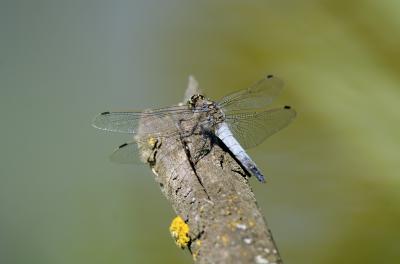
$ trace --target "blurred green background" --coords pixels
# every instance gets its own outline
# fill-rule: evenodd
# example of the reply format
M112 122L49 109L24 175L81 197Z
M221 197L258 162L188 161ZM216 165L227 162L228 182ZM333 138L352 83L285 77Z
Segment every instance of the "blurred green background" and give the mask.
M400 89L400 2L392 0L312 1L126 1L0 0L0 86L1 132L0 201L0 263L191 263L190 254L175 247L167 229L174 214L145 165L123 166L110 163L107 155L128 137L104 132L91 128L90 123L96 113L113 109L137 109L174 104L181 100L189 74L194 74L209 97L217 99L229 92L246 87L270 72L285 80L285 91L276 104L291 104L299 114L293 124L249 153L269 178L265 186L251 179L260 206L269 223L284 260L288 263L394 263L400 262L400 172L400 116L399 111Z

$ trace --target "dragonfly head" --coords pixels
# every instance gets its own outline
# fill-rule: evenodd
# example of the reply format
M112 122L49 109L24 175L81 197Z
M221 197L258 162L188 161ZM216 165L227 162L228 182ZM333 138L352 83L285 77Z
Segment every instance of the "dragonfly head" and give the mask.
M191 108L199 107L199 106L202 102L203 100L204 102L205 98L204 96L199 94L196 94L194 95L189 99L188 104Z

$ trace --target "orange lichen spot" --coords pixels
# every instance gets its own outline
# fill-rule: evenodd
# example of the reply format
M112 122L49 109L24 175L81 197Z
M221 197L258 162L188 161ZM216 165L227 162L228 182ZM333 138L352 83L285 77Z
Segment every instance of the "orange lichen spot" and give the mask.
M183 249L187 246L190 241L189 232L189 227L185 222L180 216L178 216L173 219L169 228L169 230L171 234L175 241L176 245Z

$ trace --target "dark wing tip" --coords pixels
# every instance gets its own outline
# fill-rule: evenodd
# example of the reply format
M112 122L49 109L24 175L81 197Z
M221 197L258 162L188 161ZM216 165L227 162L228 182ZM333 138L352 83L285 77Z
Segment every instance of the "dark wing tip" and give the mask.
M290 113L292 119L296 117L297 114L295 110L290 106L285 105L283 108L284 110L288 110L284 112Z
M104 112L103 112L99 115L107 115L111 113L108 111Z
M274 75L270 74L272 75L267 75L267 78L270 79L274 77Z
M128 145L128 143L125 143L121 145L117 148L120 149Z

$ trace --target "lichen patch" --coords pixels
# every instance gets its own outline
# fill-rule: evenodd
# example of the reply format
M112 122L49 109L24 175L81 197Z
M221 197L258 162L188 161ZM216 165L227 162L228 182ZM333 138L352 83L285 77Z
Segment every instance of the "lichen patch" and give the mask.
M173 219L169 228L171 235L174 239L177 246L183 249L184 248L189 244L190 240L189 234L190 228L180 216L178 216Z

